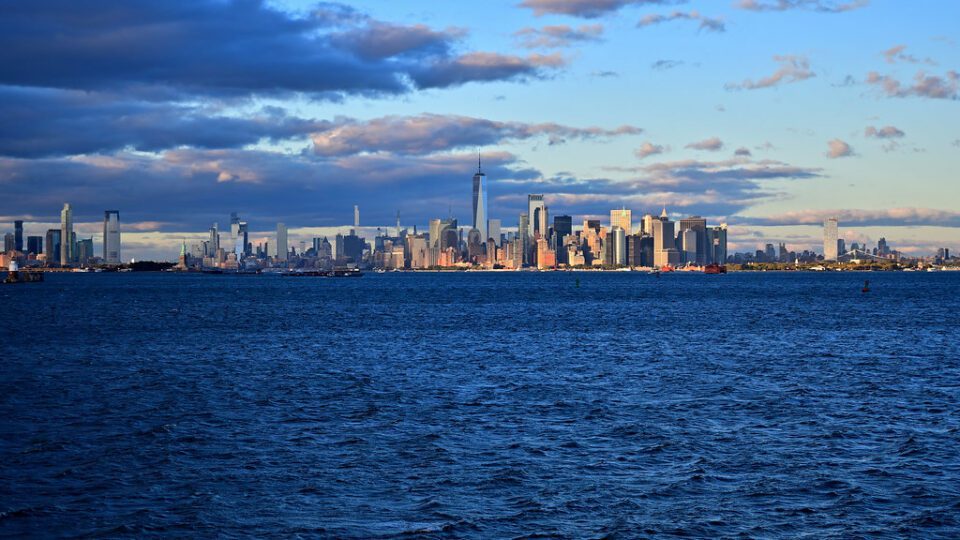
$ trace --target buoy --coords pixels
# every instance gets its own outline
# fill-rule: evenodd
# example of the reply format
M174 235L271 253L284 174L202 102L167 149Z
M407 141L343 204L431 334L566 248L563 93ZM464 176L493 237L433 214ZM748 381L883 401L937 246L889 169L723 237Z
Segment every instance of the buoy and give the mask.
M862 293L865 293L870 292L869 285L869 280L865 280L864 286L862 289Z

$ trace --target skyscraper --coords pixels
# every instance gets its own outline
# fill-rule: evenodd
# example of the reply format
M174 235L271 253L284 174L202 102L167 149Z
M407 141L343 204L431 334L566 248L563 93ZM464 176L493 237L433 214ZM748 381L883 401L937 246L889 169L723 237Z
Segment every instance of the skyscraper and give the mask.
M486 177L481 168L479 154L478 155L478 168L477 173L473 176L472 193L472 207L473 217L472 228L477 229L484 243L489 237L488 225L487 188Z
M518 230L521 258L520 264L526 266L531 263L531 237L529 232L530 224L529 215L524 213L519 216Z
M614 227L620 227L626 235L632 234L632 211L625 208L610 210L610 225L611 229Z
M838 218L828 218L824 223L824 237L823 244L824 260L829 261L836 261L838 254Z
M612 261L614 265L622 266L627 264L627 254L626 231L618 225L613 227L607 238L612 244L613 250L612 249L613 255Z
M360 215L359 206L355 204L354 209L354 229L359 229L360 225Z
M288 257L289 249L288 247L287 228L284 223L277 223L277 238L276 242L277 250L277 259L281 261L286 261Z
M241 223L237 213L231 213L231 222L230 226L231 244L230 248L237 258L239 260L243 254L244 246L243 236L241 232Z
M702 265L706 264L708 259L707 250L707 232L706 219L699 216L691 216L693 217L684 218L679 221L679 227L681 235L683 252L688 254L692 252L693 256L687 255L687 262ZM683 233L688 230L693 230L694 234L692 237ZM692 240L691 244L688 247L686 240L689 236Z
M680 262L680 255L675 246L676 246L674 231L674 222L670 221L665 209L664 209L659 219L654 218L651 222L651 234L654 240L654 266L661 267L676 264Z
M544 196L541 194L530 194L528 197L528 225L527 232L531 239L535 239L539 236L545 236L547 232L548 224L547 208L544 202Z
M501 219L488 219L488 239L492 238L498 247L501 245Z
M69 204L65 203L61 213L61 219L60 264L65 266L71 263L74 257L73 242L73 234L72 211Z
M121 242L119 222L119 212L116 210L105 210L103 229L103 259L106 264L121 264L121 255L120 250L121 246Z
M48 229L45 240L45 247L46 261L50 264L59 260L61 248L60 247L61 229Z
M14 223L15 230L14 237L14 249L19 252L23 252L24 245L23 238L23 220L15 220Z
M39 236L27 236L27 252L32 254L37 255L41 254L43 250L43 237Z

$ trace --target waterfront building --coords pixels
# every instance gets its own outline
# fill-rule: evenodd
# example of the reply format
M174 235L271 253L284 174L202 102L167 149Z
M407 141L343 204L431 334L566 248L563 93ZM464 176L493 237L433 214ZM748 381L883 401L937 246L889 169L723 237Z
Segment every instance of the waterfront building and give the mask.
M74 234L73 230L72 211L69 204L65 203L61 213L60 258L60 265L66 266L73 262L75 254L73 247L73 240Z
M683 262L693 264L698 264L698 231L689 228L681 231L681 238L682 254L681 258Z
M695 233L691 238L695 245L688 246L682 242L680 248L685 253L693 252L695 254L691 257L687 256L683 262L693 263L701 266L707 263L707 228L706 219L699 216L692 216L679 220L679 227L682 238L688 238L682 234L688 230L693 230Z
M537 244L537 268L540 269L555 268L556 266L555 250L550 249L549 244L546 238L541 237L537 239L536 246Z
M52 263L59 261L61 248L60 246L61 230L59 229L48 229L45 239L45 248L46 259L48 263Z
M119 211L115 210L107 210L104 215L103 232L103 259L105 264L121 264L121 241L119 221Z
M94 251L93 238L78 241L76 244L76 261L81 264L84 265L90 264L95 257Z
M27 252L36 255L40 255L43 251L43 237L39 236L29 236L27 239Z
M618 225L611 228L610 234L608 236L609 242L613 249L611 250L613 254L613 264L619 266L623 266L627 264L627 253L626 230Z
M489 238L488 223L487 186L486 175L482 172L479 153L478 155L478 169L473 177L472 194L472 208L473 214L472 228L478 230L483 243Z
M15 250L15 241L14 234L10 233L6 233L4 236L4 253L11 252Z
M559 215L554 217L553 222L554 243L553 248L557 255L558 263L567 263L566 256L566 250L562 248L565 246L566 238L572 234L572 217L568 215Z
M654 266L660 267L678 265L680 261L680 254L676 248L676 242L674 232L674 222L670 221L665 208L664 208L659 219L651 220L652 234L654 241Z
M502 224L500 219L488 219L488 225L487 240L492 238L494 241L496 246L500 246L502 242L502 234L501 230Z
M611 230L615 227L619 227L623 230L625 235L630 235L632 232L632 211L625 208L610 210L610 226Z
M519 246L520 254L521 258L520 265L525 266L529 265L531 263L530 250L531 236L529 233L529 214L524 213L519 216L518 228Z
M24 252L23 229L23 220L14 220L14 250L20 252Z
M838 218L833 217L825 220L823 234L823 249L825 261L836 261L838 256Z
M727 224L724 223L719 226L709 229L708 241L710 248L708 251L708 258L706 263L725 264L727 259Z
M530 194L528 197L528 221L527 233L529 237L535 241L538 237L546 237L548 225L548 213L547 208L544 202L544 196L541 194Z
M276 233L277 259L280 261L287 261L289 253L288 240L288 231L286 225L283 223L277 223Z

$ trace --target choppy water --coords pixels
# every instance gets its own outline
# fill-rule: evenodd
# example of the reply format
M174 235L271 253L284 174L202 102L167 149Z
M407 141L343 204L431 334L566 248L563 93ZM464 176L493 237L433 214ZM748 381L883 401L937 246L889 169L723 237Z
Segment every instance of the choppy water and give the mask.
M44 284L0 287L4 317L0 345L0 536L141 536L514 537L958 538L960 526L960 274L735 274L720 276L607 273L475 274L391 274L339 280L156 274L50 275ZM871 279L872 293L861 294L863 278Z

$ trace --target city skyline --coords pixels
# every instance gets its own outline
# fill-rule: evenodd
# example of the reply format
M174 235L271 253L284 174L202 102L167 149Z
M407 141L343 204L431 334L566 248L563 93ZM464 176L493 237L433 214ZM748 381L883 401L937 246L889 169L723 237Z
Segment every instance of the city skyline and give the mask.
M499 220L507 231L528 206L527 194L544 194L546 206L579 219L605 219L611 209L627 207L637 216L667 207L674 220L699 214L713 223L729 222L731 253L785 242L808 250L822 245L822 222L838 216L844 242L874 245L883 236L907 253L924 256L943 246L957 249L960 192L951 166L960 148L958 98L956 2L928 2L907 8L893 1L727 2L550 2L536 0L436 6L418 2L329 4L284 0L270 3L168 2L166 12L149 2L131 2L124 11L104 3L99 20L84 19L78 6L35 2L10 8L1 39L10 54L0 57L0 110L17 119L0 139L0 228L13 231L15 219L25 221L26 238L60 227L59 206L69 201L77 237L99 237L106 208L123 212L123 259L175 259L181 242L235 211L248 219L248 235L266 239L282 221L292 242L349 228L351 205L360 204L370 229L393 227L398 210L406 223L427 227L430 219L452 214L465 226L478 208L470 199L469 171L481 147L487 220ZM254 53L247 36L258 36L271 52L297 65L298 73L283 73ZM192 50L207 50L221 71L199 76L188 59ZM160 26L180 29L179 39L135 30ZM86 35L109 35L113 48L91 48ZM47 48L36 45L55 27L63 39ZM149 73L129 67L148 60L156 68Z

